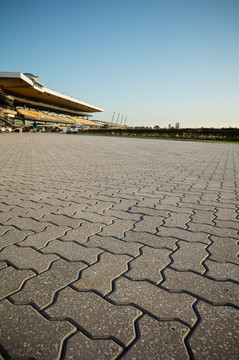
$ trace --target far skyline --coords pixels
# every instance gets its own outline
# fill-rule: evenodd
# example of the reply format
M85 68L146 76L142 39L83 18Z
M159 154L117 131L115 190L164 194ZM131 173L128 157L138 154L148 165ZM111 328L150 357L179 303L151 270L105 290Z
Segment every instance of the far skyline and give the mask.
M93 118L110 122L115 111L115 123L118 113L122 115L127 116L127 125L135 126L164 127L179 122L181 127L239 127L239 46L239 25L238 20L239 2L235 0L214 0L188 1L136 0L116 2L107 0L86 2L79 0L70 0L66 3L58 0L35 2L24 0L20 2L14 0L2 5L2 51L0 63L0 71L29 72L39 76L39 80L49 88L105 109L104 113L96 113Z

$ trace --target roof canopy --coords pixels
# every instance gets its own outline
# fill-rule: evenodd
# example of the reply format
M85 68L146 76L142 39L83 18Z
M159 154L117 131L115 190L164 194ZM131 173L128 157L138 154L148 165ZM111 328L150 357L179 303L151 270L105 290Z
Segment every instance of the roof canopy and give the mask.
M41 108L51 107L62 111L68 113L100 112L105 111L100 108L81 101L57 92L47 88L37 80L37 76L28 73L24 74L20 72L0 72L0 85L6 93L14 97L15 100L18 105L24 104L28 105L32 102L38 103Z

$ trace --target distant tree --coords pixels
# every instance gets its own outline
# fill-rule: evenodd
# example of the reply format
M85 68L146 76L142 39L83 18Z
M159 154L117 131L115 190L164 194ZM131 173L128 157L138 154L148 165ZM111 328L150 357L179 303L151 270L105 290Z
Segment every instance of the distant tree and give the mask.
M155 125L154 128L155 130L160 129L159 125Z

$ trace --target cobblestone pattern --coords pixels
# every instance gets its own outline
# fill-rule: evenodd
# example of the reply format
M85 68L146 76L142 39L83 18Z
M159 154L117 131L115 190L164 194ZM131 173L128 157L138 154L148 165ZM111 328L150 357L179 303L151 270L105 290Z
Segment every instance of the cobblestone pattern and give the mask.
M239 272L238 248L239 234L239 145L97 137L54 134L0 134L1 175L0 194L0 359L136 359L238 359L238 294Z

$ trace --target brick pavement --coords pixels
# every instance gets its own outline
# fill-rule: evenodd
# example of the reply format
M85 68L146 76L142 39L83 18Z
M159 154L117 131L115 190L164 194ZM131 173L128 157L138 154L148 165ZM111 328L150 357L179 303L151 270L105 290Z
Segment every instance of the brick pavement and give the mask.
M238 304L239 263L238 256L239 226L239 145L218 144L55 134L0 134L1 177L0 190L0 359L90 359L94 360L123 359L239 359L238 332L239 327Z

